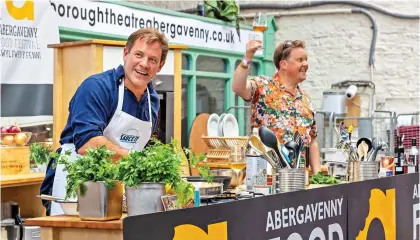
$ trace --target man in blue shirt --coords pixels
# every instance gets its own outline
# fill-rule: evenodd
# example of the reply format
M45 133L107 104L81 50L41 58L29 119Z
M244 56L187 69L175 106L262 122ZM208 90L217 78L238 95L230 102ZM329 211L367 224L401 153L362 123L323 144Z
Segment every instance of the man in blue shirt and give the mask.
M69 104L69 115L67 123L61 135L60 140L61 147L57 150L61 153L68 150L72 152L70 160L75 160L79 154L84 155L87 149L105 145L110 150L115 152L112 159L116 161L133 150L138 151L142 150L150 138L153 130L156 126L159 106L159 97L152 85L151 81L164 65L168 50L168 42L165 36L153 28L139 29L129 36L123 54L124 65L89 77L80 85ZM52 168L52 161L50 161L45 178L41 187L41 193L64 198L67 174L62 165L58 165L56 169ZM53 202L50 209L47 203L43 203L47 210L47 214L56 215L64 213L59 205Z

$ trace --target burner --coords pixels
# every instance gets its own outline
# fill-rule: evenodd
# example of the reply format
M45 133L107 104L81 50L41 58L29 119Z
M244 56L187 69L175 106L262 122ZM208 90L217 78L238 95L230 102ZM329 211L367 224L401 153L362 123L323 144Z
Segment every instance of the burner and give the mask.
M217 195L213 197L206 198L202 198L201 201L202 205L210 205L224 203L231 202L239 200L248 199L253 198L260 195L262 196L264 195L260 193L250 192L247 194L242 195L230 192L224 192L223 194Z

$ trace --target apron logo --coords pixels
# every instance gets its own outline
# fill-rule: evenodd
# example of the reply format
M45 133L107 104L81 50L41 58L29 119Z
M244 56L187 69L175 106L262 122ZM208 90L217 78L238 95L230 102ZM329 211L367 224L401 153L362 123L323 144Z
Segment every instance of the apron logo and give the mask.
M139 138L139 134L138 130L134 129L130 129L121 134L120 139L120 143L125 144L129 144L131 145L136 143ZM131 150L131 147L130 148Z
M139 136L130 135L122 134L120 138L120 142L131 143L136 143L139 137Z

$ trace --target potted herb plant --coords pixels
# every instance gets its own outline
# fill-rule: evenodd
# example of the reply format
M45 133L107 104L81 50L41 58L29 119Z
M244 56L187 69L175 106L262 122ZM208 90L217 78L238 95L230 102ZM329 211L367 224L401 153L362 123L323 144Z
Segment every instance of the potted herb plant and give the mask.
M123 187L121 183L116 180L118 175L118 167L110 159L114 153L106 148L106 146L102 146L95 149L88 149L85 155L80 156L73 162L69 162L67 155L56 156L57 162L65 165L64 169L68 174L66 178L67 182L65 199L77 196L78 200L79 216L82 220L94 220L98 221L120 219L122 215L122 205Z
M49 161L51 156L52 150L51 146L47 146L44 144L37 142L30 144L29 149L30 153L30 157L29 157L31 164L31 170L35 172L46 172L47 165Z
M178 200L178 204L185 205L189 203L193 197L194 188L191 184L184 180L181 176L180 170L182 162L182 158L176 141L172 140L170 144L164 144L157 140L152 138L152 145L139 152L132 152L121 159L118 163L119 180L125 185L125 189L127 205L127 212L128 216L145 214L163 211L163 207L161 197L165 195L165 186L169 186L176 193Z

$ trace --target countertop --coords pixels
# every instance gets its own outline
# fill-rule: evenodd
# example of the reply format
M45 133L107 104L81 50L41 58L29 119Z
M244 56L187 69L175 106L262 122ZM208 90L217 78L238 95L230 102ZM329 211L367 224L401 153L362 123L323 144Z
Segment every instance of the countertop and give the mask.
M26 219L25 224L27 226L39 226L43 227L66 228L74 228L97 229L107 229L122 230L123 227L122 220L127 214L123 214L122 218L118 220L108 221L85 221L81 220L78 216L68 216L64 215L40 217L36 218Z
M26 173L26 174L6 175L1 175L0 183L1 187L2 188L20 186L28 185L41 184L45 177L45 173Z

